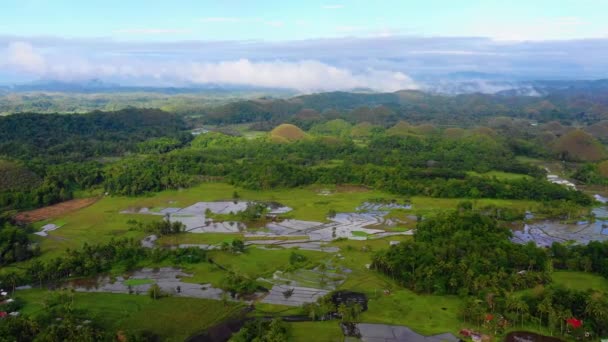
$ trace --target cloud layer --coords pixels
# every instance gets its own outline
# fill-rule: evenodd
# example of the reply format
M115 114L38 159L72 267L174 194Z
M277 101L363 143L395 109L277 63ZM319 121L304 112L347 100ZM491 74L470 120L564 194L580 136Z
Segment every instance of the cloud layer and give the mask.
M1 67L33 75L42 78L69 81L93 78L128 80L138 80L145 83L156 81L158 85L177 84L224 84L297 89L303 91L330 90L361 88L368 88L385 91L393 91L403 89L415 89L418 87L411 78L401 72L370 69L355 73L347 69L333 66L314 60L287 61L277 60L255 62L247 59L230 60L215 62L184 62L127 58L109 58L96 62L77 56L73 56L66 60L66 56L45 56L30 44L25 42L13 42L8 45L7 59Z
M449 38L399 37L345 38L276 42L240 41L125 42L103 39L66 39L51 37L30 37L0 36L0 82L10 75L17 80L53 79L69 81L95 78L127 85L189 85L210 83L289 88L305 91L369 88L384 91L419 88L425 83L443 81L450 78L506 78L514 80L559 79L591 79L608 78L608 39L559 41L511 42L471 37ZM207 18L208 20L229 21L231 18Z

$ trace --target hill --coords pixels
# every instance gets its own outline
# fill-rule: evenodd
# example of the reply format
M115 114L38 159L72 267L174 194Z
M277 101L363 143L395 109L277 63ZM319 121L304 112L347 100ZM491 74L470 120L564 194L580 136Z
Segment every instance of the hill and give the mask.
M279 142L291 142L301 140L306 138L307 134L297 126L290 124L281 124L273 129L270 133L270 137L272 141Z
M0 159L0 191L29 189L38 185L41 180L37 175L25 167L13 162Z
M569 132L560 137L553 145L553 152L559 155L560 158L575 161L595 161L600 160L606 157L606 152L604 148L597 139L585 132L577 129Z

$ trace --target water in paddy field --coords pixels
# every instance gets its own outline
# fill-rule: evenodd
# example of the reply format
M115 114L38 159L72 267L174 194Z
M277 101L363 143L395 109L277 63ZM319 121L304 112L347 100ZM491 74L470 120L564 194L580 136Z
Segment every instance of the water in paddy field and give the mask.
M366 239L367 235L385 236L396 235L411 235L413 232L387 232L382 229L375 229L380 225L394 226L398 224L397 220L383 218L393 209L411 209L411 204L383 203L374 203L366 202L359 206L354 213L339 213L328 219L332 222L327 223L290 219L267 223L262 230L254 230L248 231L248 227L244 223L233 221L215 222L206 216L207 211L219 214L237 213L245 210L250 202L242 201L219 201L217 202L199 202L185 208L158 208L154 211L148 208L126 211L122 213L134 213L156 215L164 215L168 220L182 222L186 227L186 231L192 233L236 233L245 232L262 237L294 235L301 236L308 236L310 240L319 241L330 241L341 237L353 239ZM277 203L270 203L268 207L270 215L278 215L290 212L292 209Z
M526 224L523 229L514 231L512 241L519 243L535 242L538 246L545 247L549 247L555 242L563 243L568 242L572 242L582 244L586 244L592 241L603 241L608 240L608 206L593 208L592 212L596 218L594 222L580 221L576 223L562 223L558 221L549 220ZM606 200L602 196L596 195L602 199ZM604 203L599 199L597 200Z

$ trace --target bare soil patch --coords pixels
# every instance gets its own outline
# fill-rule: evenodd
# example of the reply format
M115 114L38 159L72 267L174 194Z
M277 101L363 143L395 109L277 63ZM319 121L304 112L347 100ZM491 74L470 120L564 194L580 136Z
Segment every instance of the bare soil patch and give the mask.
M15 220L24 223L30 223L60 216L65 214L88 206L96 202L100 198L96 197L77 199L63 202L53 205L29 211L22 212L15 215Z

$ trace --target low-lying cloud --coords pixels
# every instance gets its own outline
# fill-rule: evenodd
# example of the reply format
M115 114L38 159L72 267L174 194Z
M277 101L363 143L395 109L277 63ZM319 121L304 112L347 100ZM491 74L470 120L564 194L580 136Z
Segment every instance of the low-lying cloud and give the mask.
M311 91L344 90L356 88L368 88L381 91L394 91L402 89L414 89L419 88L412 79L402 72L369 68L355 72L346 68L333 66L311 59L293 61L277 60L255 61L243 58L232 60L208 62L188 61L178 61L109 56L100 60L91 60L82 56L68 56L61 54L52 54L48 56L37 50L31 44L24 42L11 42L8 47L8 57L4 63L0 63L0 68L23 72L39 78L69 81L97 78L164 85L217 84L242 85L261 87L296 89L302 91Z
M515 81L557 79L593 79L608 78L608 39L594 39L551 41L508 42L476 37L408 37L400 36L382 37L315 39L292 41L122 41L105 38L24 37L0 35L0 83L29 81L37 79L78 80L96 78L124 85L183 86L207 83L289 88L305 91L368 88L381 91L389 91L399 89L428 88L446 81L497 80ZM241 20L228 18L206 18L217 21Z

